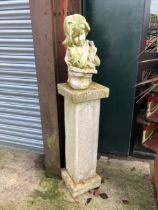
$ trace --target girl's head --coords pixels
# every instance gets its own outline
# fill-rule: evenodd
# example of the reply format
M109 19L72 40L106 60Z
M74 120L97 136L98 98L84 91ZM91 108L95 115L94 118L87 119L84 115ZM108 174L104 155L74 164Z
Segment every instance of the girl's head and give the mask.
M83 46L85 42L86 37L89 31L90 31L90 27L86 20L83 16L78 14L74 14L74 15L67 16L64 21L64 30L66 37L63 43L65 47L70 47L74 45L79 46Z

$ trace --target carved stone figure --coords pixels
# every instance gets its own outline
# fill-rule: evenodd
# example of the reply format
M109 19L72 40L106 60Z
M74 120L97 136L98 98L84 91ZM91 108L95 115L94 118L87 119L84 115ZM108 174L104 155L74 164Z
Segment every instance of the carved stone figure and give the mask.
M100 60L96 53L97 53L97 49L94 44L93 41L86 40L86 37L89 31L90 31L90 27L86 20L83 16L78 14L74 14L74 15L67 16L64 21L64 30L66 37L63 43L63 45L67 48L66 52L65 61L68 67L68 82L71 87L75 89L84 89L88 88L92 81L92 74L96 74L97 73L96 66L100 66Z

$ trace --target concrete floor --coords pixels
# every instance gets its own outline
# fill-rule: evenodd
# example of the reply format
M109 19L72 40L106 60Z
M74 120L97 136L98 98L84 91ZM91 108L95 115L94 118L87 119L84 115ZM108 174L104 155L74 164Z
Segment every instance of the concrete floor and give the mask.
M80 209L84 210L157 210L156 201L154 197L153 182L152 176L150 172L150 161L147 162L143 160L130 158L127 160L111 159L101 158L98 162L98 173L102 176L103 182L100 188L85 194L77 199L73 199L65 187L64 183L60 180L47 178L45 177L42 165L43 165L43 158L37 154L32 153L30 152L15 150L1 148L0 151L0 210L71 210L76 210Z

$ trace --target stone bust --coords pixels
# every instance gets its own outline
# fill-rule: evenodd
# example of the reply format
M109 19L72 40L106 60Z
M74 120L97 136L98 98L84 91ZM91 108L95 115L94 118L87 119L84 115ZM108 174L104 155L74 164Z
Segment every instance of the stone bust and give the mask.
M68 69L68 83L72 88L77 89L84 89L88 88L92 81L92 74L96 74L97 73L96 66L100 66L100 60L96 53L97 53L97 49L94 44L93 41L86 40L86 35L87 37L89 30L90 32L90 27L86 20L83 16L78 14L74 14L74 15L67 16L64 21L64 30L66 38L65 39L63 43L63 44L66 48L65 62L66 62Z

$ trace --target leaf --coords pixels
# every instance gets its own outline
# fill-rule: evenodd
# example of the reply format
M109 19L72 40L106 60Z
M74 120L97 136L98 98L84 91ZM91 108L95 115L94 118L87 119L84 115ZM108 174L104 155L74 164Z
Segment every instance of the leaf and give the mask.
M135 171L136 169L134 166L131 170L131 171Z
M90 203L92 199L93 198L87 198L87 200L85 204L86 205Z
M93 192L93 194L96 198L97 197L100 195L100 191L98 190L97 190Z
M102 179L101 177L101 183L104 183L105 182L103 177Z
M108 195L105 193L100 193L99 196L103 199L108 199Z
M127 199L122 199L123 204L127 204L125 205L129 204L129 200Z

